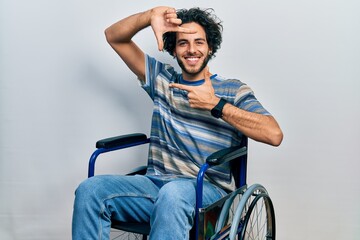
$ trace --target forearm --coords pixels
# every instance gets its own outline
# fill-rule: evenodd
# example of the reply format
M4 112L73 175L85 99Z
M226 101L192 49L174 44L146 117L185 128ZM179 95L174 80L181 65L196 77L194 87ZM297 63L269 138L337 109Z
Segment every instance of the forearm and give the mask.
M143 51L132 41L133 36L140 31L145 28L151 25L152 13L153 9L132 15L117 22L112 25L105 30L106 39L111 46L121 58L127 65L131 71L137 75L139 79L144 80L145 78L145 60Z
M271 116L264 115L250 112L240 109L228 103L224 106L223 111L223 115L222 119L234 127L247 136L252 139L272 145L277 147L281 143L283 136L282 132L278 124L275 119Z
M152 9L147 11L143 12L132 15L117 22L112 25L105 30L105 33L107 40L110 44L125 43L129 43L135 34L147 27L150 26L151 20L151 13Z

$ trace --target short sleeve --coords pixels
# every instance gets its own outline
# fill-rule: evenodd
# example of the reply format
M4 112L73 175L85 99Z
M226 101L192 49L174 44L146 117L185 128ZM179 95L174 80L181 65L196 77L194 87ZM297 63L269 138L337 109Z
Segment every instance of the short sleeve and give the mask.
M251 112L257 113L265 115L271 115L262 105L257 99L254 94L252 90L248 85L244 84L239 88L235 98L234 105L240 108L241 109Z
M155 86L155 81L160 72L162 68L163 64L150 56L145 54L145 80L141 80L139 79L141 87L147 92L150 97L154 100Z

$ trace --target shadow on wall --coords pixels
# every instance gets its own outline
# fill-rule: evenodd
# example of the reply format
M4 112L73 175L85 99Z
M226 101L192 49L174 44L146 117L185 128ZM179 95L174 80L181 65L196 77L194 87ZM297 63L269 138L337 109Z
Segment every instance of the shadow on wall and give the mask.
M152 110L152 101L145 91L141 88L135 75L128 69L125 74L118 75L118 70L116 73L110 72L111 76L98 70L98 68L90 64L88 64L83 67L81 74L81 85L85 87L94 97L95 99L99 99L98 107L110 108L112 115L116 118L121 120L120 124L127 122L136 127L136 131L141 131L145 133L149 133Z
M96 66L92 63L87 62L81 67L79 81L82 91L86 92L86 98L91 100L91 104L87 104L95 116L95 132L100 133L95 140L94 138L91 146L95 146L95 142L101 138L106 138L130 133L139 132L147 134L149 136L152 113L152 101L145 91L141 88L135 76L130 70L126 69L118 71L103 71L100 66ZM96 168L96 173L104 173L108 174L112 173L123 174L140 165L146 164L147 160L147 152L148 144L141 147L132 148L102 155L103 160L97 161ZM104 159L116 159L109 161Z

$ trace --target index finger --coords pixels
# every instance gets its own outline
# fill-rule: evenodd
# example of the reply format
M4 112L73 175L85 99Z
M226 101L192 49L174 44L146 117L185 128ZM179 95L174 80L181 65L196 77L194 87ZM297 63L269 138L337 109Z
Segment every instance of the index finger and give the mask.
M178 26L177 28L177 32L192 34L197 32L197 30L195 29L182 27Z
M184 90L189 92L190 91L192 90L191 86L189 86L181 84L176 83L172 83L168 85L170 86L168 87L172 88L176 88Z

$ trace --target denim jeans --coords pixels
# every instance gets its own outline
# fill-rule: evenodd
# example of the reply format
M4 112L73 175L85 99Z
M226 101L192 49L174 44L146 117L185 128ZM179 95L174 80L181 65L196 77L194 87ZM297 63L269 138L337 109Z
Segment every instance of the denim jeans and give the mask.
M72 228L72 234L73 240L86 239L109 239L111 224L111 219L115 219L119 221L146 222L150 222L151 230L149 238L154 240L171 239L188 239L190 230L194 222L196 197L196 179L182 178L163 178L152 176L144 176L140 175L130 176L101 175L89 178L80 184L76 191L74 205ZM203 206L206 206L226 195L225 191L214 185L208 182L204 182L203 197Z

